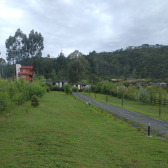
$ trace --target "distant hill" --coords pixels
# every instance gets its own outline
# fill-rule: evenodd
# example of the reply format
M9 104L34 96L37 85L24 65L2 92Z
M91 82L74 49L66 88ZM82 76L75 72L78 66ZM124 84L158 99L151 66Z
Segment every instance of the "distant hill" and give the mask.
M91 72L101 76L106 75L113 75L117 76L130 77L130 76L140 78L144 78L148 77L155 78L168 78L168 46L158 45L160 44L152 45L144 44L142 45L137 47L131 46L126 48L125 50L121 49L117 50L113 52L105 52L97 53L94 51L85 56L91 66Z

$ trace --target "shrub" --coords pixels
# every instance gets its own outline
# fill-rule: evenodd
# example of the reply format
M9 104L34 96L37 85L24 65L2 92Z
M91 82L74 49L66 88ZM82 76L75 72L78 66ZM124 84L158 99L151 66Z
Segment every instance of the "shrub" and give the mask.
M70 88L71 88L69 84L66 84L62 87L64 87L64 91L67 95L70 94L71 90Z
M145 103L149 102L149 97L147 93L145 88L140 88L140 91L139 89L137 100L141 102Z
M60 87L56 86L54 86L53 88L52 86L52 91L62 91Z
M11 101L7 93L4 93L0 92L0 112L4 111L9 105L10 107Z
M126 93L124 93L123 96L125 99L129 99L129 95Z
M103 94L107 94L109 92L106 85L104 83L101 87L101 93Z
M91 87L91 91L94 92L95 92L96 86L97 85L92 85Z
M84 90L84 92L90 92L91 91L90 87L85 87Z
M97 93L101 93L101 89L102 85L103 84L99 83L96 85L96 91Z
M45 84L49 89L46 90L50 90L48 91L47 91L48 93L51 89L52 91L53 87L51 83L47 82Z
M72 90L73 92L77 92L78 91L78 87L74 86L73 85Z
M33 95L31 99L31 105L35 107L39 105L39 101L37 96L35 95Z
M117 91L115 90L111 90L110 93L111 95L117 97Z
M40 86L40 85L35 84L31 86L33 87L30 88L30 97L32 97L34 95L38 97L42 97L46 92L46 88Z

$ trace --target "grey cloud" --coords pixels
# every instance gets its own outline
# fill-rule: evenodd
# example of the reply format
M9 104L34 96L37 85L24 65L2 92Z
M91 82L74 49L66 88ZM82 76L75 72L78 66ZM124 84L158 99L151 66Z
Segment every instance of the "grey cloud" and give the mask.
M17 0L13 1L7 1L11 3L2 4L6 7L5 8L22 10L22 17L14 20L10 19L0 19L1 28L0 41L0 50L3 51L3 56L5 59L5 39L14 34L17 28L19 28L28 35L32 29L42 34L44 38L44 47L43 56L49 54L52 56L57 57L61 50L67 55L74 50L77 49L87 55L90 51L96 50L96 52L107 51L112 51L129 46L137 46L146 43L151 44L155 44L157 43L166 45L168 42L167 38L168 34L168 12L167 8L168 4L168 0L139 0L135 1L129 0L112 1L106 0L91 0L93 1L86 0L82 1L74 0L60 0L62 1L54 0L27 0L23 1Z

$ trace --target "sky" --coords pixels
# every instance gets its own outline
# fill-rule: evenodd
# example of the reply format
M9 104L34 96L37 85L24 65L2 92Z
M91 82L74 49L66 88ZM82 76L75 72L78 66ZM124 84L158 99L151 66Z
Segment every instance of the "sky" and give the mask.
M75 50L78 50L84 54L94 51L98 52L111 52L122 48L124 49L129 46L139 46L143 44L148 44L152 45L157 44L168 45L168 0L0 0L0 50L1 54L0 57L6 59L6 51L5 42L10 36L14 36L17 29L20 28L22 32L28 36L32 29L43 35L44 39L44 49L41 56L46 57L49 53L52 58L57 57L61 51L67 56Z

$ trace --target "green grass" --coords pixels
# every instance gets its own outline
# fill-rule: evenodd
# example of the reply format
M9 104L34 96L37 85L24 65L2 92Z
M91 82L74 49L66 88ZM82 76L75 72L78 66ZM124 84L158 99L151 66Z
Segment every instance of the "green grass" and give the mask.
M168 107L166 106L161 106L161 117L159 117L159 107L158 105L150 104L146 104L139 102L134 101L126 99L123 99L123 107L122 104L122 99L108 95L108 99L107 105L108 104L112 104L112 105L120 107L133 111L153 117L159 119L163 120L168 121ZM89 93L85 93L81 92L81 93L91 98L99 101L102 102L106 103L106 97L107 95L101 94L96 94L96 98L95 99L94 93L90 93L90 96L89 95Z
M168 143L154 136L151 138L147 137L147 133L139 131L120 120L106 113L96 109L92 106L86 108L86 104L70 96L68 96L61 92L50 92L44 96L40 102L40 106L35 108L30 106L30 101L21 106L17 107L12 111L12 115L10 125L4 115L0 115L0 167L5 168L12 167L10 168L24 167L28 168L49 167L69 168L82 167L105 168L109 167L124 168L128 167L131 168L141 168L168 167ZM28 113L25 111L29 108Z

